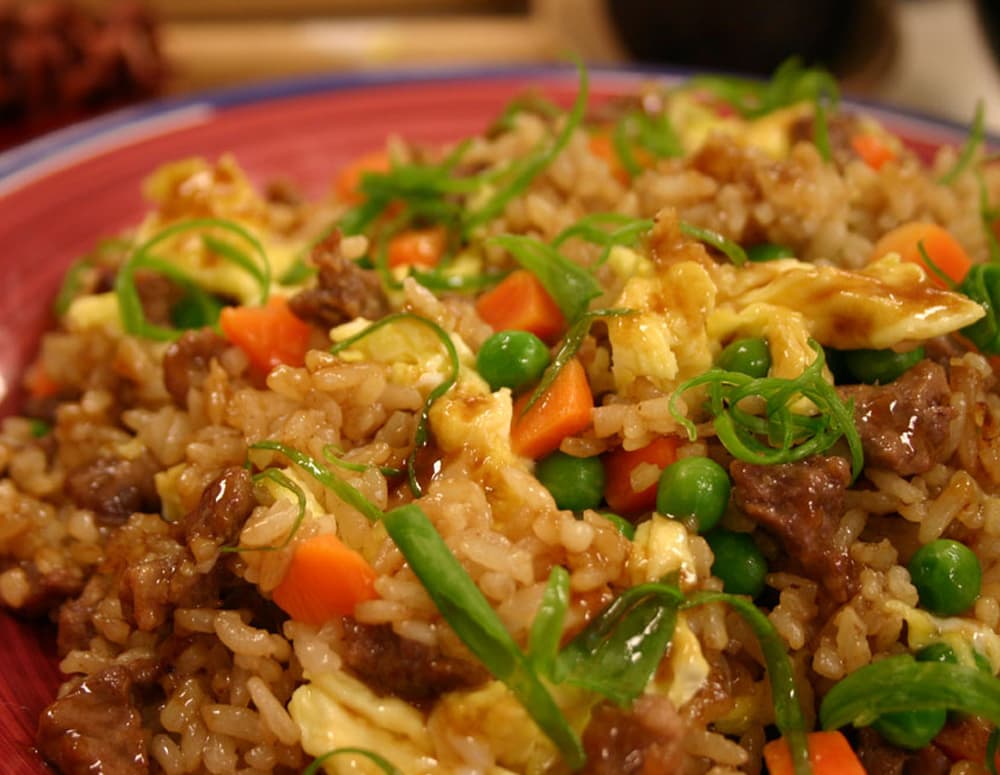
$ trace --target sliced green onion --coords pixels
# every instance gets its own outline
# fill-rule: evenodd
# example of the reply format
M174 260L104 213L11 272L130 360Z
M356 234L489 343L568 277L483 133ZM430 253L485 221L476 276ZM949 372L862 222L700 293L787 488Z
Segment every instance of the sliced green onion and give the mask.
M280 285L291 286L299 285L317 273L317 268L306 263L307 262L300 257L295 260L281 276L278 281Z
M987 771L990 775L998 775L996 765L996 756L998 748L1000 745L1000 727L994 726L988 739L986 750L985 764Z
M521 412L527 412L545 393L551 386L564 366L575 357L592 325L596 321L603 318L624 316L634 314L634 310L622 308L611 308L591 311L583 314L573 323L565 335L559 348L552 360L546 368L539 382Z
M528 645L528 655L536 671L543 676L551 676L559 650L564 624L570 601L570 583L569 572L561 566L554 566L551 572L530 631Z
M973 120L969 134L954 165L937 179L941 185L951 185L972 164L976 151L982 146L985 136L985 104L981 98L977 103Z
M41 438L49 434L52 430L52 426L44 420L37 418L31 418L29 421L29 427L32 438Z
M829 129L827 113L827 108L823 100L822 94L816 97L814 105L814 113L813 142L822 159L827 162L831 161L833 157L829 134Z
M925 247L923 240L919 240L917 244L918 251L923 261L926 265L946 286L952 290L957 290L957 285L953 279L944 272L930 256Z
M941 708L984 717L994 724L1000 724L1000 680L974 666L945 662L918 662L909 654L899 654L863 666L834 685L823 699L820 708L820 721L824 729L838 728L848 724L867 726L884 713Z
M682 394L695 387L705 385L708 389L708 407L719 440L733 456L745 461L758 464L775 464L797 461L826 450L842 437L846 440L851 453L853 479L859 475L863 466L863 448L853 417L853 403L841 401L836 391L822 376L825 357L822 347L811 339L809 344L817 353L816 359L796 378L765 377L753 378L745 374L714 368L681 384L671 397L669 407L673 416L687 431L692 442L698 437L695 425L678 410L677 401ZM791 410L791 404L801 397L808 399L817 407L817 416L799 415ZM740 408L741 401L751 397L764 399L764 416L751 415Z
M1000 354L1000 282L1000 264L990 263L973 265L957 290L982 306L986 313L984 317L961 329L961 333L974 343L981 352L991 355Z
M235 222L214 218L202 218L177 222L165 228L137 247L120 269L116 277L115 286L122 323L126 333L156 340L167 341L177 338L182 331L178 328L154 325L147 321L135 283L135 272L140 269L151 270L167 277L182 287L197 307L208 311L212 306L206 299L208 295L192 277L171 262L152 253L154 247L181 233L206 229L215 229L229 232L251 245L257 257L256 261L234 246L211 235L203 234L202 239L206 247L250 274L260 287L259 303L266 303L269 293L271 279L270 264L262 245L248 230Z
M343 502L354 508L371 522L378 522L382 517L382 511L358 490L335 475L327 468L310 456L290 446L274 440L264 440L250 445L250 450L270 450L280 453L309 474L324 486L334 492Z
M252 477L255 483L263 479L268 479L293 493L297 501L298 513L287 536L280 545L246 546L221 546L219 552L231 552L238 553L248 551L277 551L287 547L299 529L306 515L306 497L302 488L281 471L274 468L267 468Z
M559 233L551 243L552 247L557 249L570 238L579 238L603 247L602 253L594 265L596 267L604 264L615 246L631 247L636 244L643 235L649 232L654 222L650 219L639 219L617 213L594 213L583 217Z
M410 488L416 498L421 496L422 490L416 474L416 456L429 440L429 416L430 410L435 401L446 393L457 382L460 366L458 355L453 342L447 332L436 323L424 317L410 313L397 313L387 316L370 325L358 333L333 346L329 352L336 354L351 346L363 338L386 326L402 320L409 320L430 328L446 350L449 359L450 373L427 396L422 406L415 433L414 448L407 460L407 469Z
M519 648L490 604L448 547L424 512L413 503L387 512L383 520L386 529L444 618L462 641L496 678L507 685L539 727L557 746L571 769L580 769L585 761L585 755L579 739L540 678L531 661Z
M684 603L684 609L714 602L723 602L739 614L755 634L766 663L775 713L775 723L787 740L792 754L795 773L799 775L810 775L811 771L807 743L807 728L790 661L781 638L765 614L745 597L721 592L702 592L694 595Z
M58 317L64 315L82 288L82 276L84 272L94 266L94 256L88 255L73 262L64 276L59 290L53 303L53 310Z
M506 104L501 112L487 130L487 135L494 135L513 130L516 124L516 117L522 113L533 113L548 119L554 118L559 114L561 109L557 105L538 93L529 93L515 96Z
M630 588L621 594L588 624L559 654L553 675L554 681L570 683L598 693L621 705L628 704L644 690L660 662L673 635L678 609L684 597L674 584L650 583Z
M554 247L534 238L523 235L505 234L488 239L486 244L495 244L504 248L525 268L532 272L551 296L570 323L581 317L586 311L590 301L601 294L601 286L587 270L566 258Z
M734 265L740 266L748 260L747 255L743 248L735 242L712 230L702 228L686 222L681 222L679 226L681 233L698 240L716 249L728 257Z
M344 755L361 756L370 760L386 775L402 775L401 771L388 760L377 753L368 749L357 747L341 747L327 752L316 758L302 771L301 775L317 775L325 762L335 756Z
M588 98L588 76L583 62L579 61L577 66L579 75L579 84L576 98L567 116L564 125L551 144L536 151L522 161L512 165L511 179L494 193L487 202L477 209L464 215L462 222L462 233L467 234L476 228L500 215L511 200L523 192L540 173L559 155L569 142L573 133L583 120Z

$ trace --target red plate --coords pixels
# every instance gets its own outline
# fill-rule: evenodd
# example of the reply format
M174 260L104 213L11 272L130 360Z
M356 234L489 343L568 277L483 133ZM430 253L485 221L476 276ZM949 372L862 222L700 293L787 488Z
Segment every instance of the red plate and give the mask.
M212 158L231 152L258 184L277 177L293 180L310 196L323 195L338 168L361 153L383 145L387 136L395 133L420 142L448 141L482 130L512 96L532 85L564 105L576 95L576 73L567 68L332 77L281 82L147 105L74 126L0 155L0 417L13 411L17 404L19 379L50 319L48 309L67 265L98 241L137 221L144 211L139 184L160 163L196 155ZM54 627L22 622L0 613L0 648L3 670L0 689L0 771L27 774L49 772L32 748L37 715L53 698L60 680L54 653ZM942 142L961 143L965 128L917 115L865 104L862 109L878 117L926 157ZM677 78L679 74L627 71L591 71L593 101L628 92L640 82L652 78Z

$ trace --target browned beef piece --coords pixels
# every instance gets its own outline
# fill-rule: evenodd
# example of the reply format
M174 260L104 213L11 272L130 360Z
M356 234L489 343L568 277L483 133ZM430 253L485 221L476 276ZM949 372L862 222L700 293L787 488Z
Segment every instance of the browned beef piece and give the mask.
M74 688L51 704L40 717L37 738L38 750L64 775L88 775L97 772L107 775L140 775L149 771L147 745L139 710L132 704L131 693L132 677L124 666L114 665L83 680Z
M838 391L843 398L853 398L855 423L861 436L867 464L891 470L902 476L924 473L940 460L953 414L949 401L950 391L944 367L925 359L893 382L882 386L859 385L839 387Z
M42 571L34 562L21 562L16 564L25 572L30 590L27 597L18 609L18 613L29 616L46 614L72 595L79 593L83 586L83 573L79 569L64 567L57 567Z
M90 577L79 596L65 602L59 609L58 622L57 652L61 658L74 649L85 649L89 647L90 640L97 633L92 619L94 610L107 593L108 579L98 574Z
M195 572L194 563L187 547L168 537L160 537L150 540L145 553L140 558L130 561L121 573L118 592L124 613L142 631L153 631L168 621L171 612L177 607L192 607L209 602L215 589L212 579Z
M853 563L845 550L834 547L832 540L843 511L844 493L850 481L850 467L845 458L814 456L801 461L774 465L761 465L735 461L730 465L734 502L751 518L778 536L782 541L789 556L802 565L802 572L821 582L836 602L845 602L853 593L857 584Z
M843 113L837 112L827 117L827 132L833 160L840 166L844 166L850 161L857 158L857 154L852 145L852 138L859 130L861 126L858 117L851 113ZM803 141L815 142L815 126L813 117L809 115L792 122L789 128L789 138L792 143Z
M583 770L584 775L682 775L688 758L683 749L684 723L667 697L655 695L642 695L629 710L605 701L596 707L581 739L588 759Z
M173 325L171 314L172 309L184 296L184 289L172 280L157 273L139 270L134 275L135 285L147 320L155 325L168 326Z
M167 348L163 361L165 387L178 406L187 406L187 393L191 387L199 388L208 372L211 361L218 358L228 348L228 342L209 328L187 331Z
M66 491L69 497L77 506L94 511L102 521L117 524L123 522L133 513L139 511L150 513L159 512L160 504L154 480L157 468L155 463L147 454L134 459L118 457L101 457L70 472L66 479Z
M373 320L383 317L388 311L388 304L375 271L363 269L353 262L343 257L339 249L340 233L335 231L313 249L311 260L319 269L316 287L302 291L290 299L289 306L295 315L322 328L329 328L361 316Z
M483 683L489 676L480 665L444 655L437 649L397 635L389 625L365 625L348 618L344 620L343 651L341 655L347 665L378 694L396 696L412 702L431 700L446 692Z
M215 541L221 545L234 539L239 533L244 523L252 511L256 502L254 495L252 477L248 471L240 467L233 466L222 472L204 491L197 507L184 518L183 527L188 541L195 537L204 538Z
M985 762L987 746L992 726L985 718L970 716L959 716L949 722L934 740L934 745L941 749L951 760L956 761L968 760L975 762Z
M901 749L888 743L872 727L863 727L858 732L857 753L866 772L870 775L948 775L952 762L942 749L933 743L917 751L910 751Z

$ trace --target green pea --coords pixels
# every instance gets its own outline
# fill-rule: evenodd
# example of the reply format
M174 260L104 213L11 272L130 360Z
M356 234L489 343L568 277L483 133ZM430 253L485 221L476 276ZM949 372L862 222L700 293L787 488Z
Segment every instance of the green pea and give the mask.
M765 377L770 369L771 359L767 340L762 338L744 338L732 342L723 349L718 358L716 365L724 370L742 373L755 378Z
M949 539L938 539L923 546L915 552L909 563L908 568L922 606L932 613L944 616L957 615L968 609L980 594L982 571L978 558L968 547L957 541Z
M559 509L578 511L596 507L602 502L605 480L604 467L599 457L580 458L558 451L537 462L535 476L550 491Z
M477 356L476 368L494 391L502 387L507 387L516 391L538 381L550 361L549 350L539 338L530 332L517 330L505 330L492 335L483 343Z
M635 526L630 522L619 515L612 512L601 512L601 515L615 526L617 530L630 541L634 539L635 533Z
M747 595L754 599L763 591L768 567L767 561L749 534L727 530L723 528L715 528L706 534L705 538L713 552L714 558L711 570L712 574L723 581L724 591L728 593Z
M947 720L947 710L943 708L911 710L882 714L872 725L887 742L902 748L918 750L929 744L943 728Z
M844 363L849 373L858 381L867 384L886 384L892 382L925 357L923 346L901 353L890 349L860 349L843 351Z
M690 523L699 532L706 532L716 525L726 510L729 500L731 486L728 474L718 463L706 457L693 456L679 459L665 468L659 479L656 501L657 511L664 515Z
M757 262L764 262L784 258L795 257L794 251L790 248L786 246L774 243L760 243L746 248L747 257L750 261Z

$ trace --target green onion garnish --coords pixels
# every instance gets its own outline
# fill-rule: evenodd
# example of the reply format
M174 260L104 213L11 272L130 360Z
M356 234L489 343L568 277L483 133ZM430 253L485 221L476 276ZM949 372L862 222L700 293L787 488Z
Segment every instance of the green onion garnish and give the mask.
M865 727L884 714L919 709L946 709L983 717L995 724L1000 724L1000 680L976 667L946 662L916 661L911 654L899 654L865 665L835 684L825 696L820 707L820 721L824 729L838 728L848 724Z
M335 756L344 755L361 756L371 761L386 775L402 775L401 771L388 760L377 753L368 749L357 747L341 747L327 752L316 758L302 771L301 775L317 775L325 762Z
M691 441L697 439L697 430L694 424L678 410L676 403L681 395L694 387L706 385L708 389L708 406L718 438L731 454L744 461L760 464L774 464L797 461L826 450L842 437L846 438L851 454L853 479L858 476L863 466L863 452L859 435L853 419L853 403L841 401L834 388L822 377L825 355L820 345L811 339L809 344L817 353L816 359L796 378L765 377L753 378L743 373L714 368L681 384L670 398L670 412L687 431ZM792 412L791 404L801 398L810 399L819 413L813 417ZM739 406L749 397L764 399L764 416L749 414Z
M682 221L679 225L680 232L687 236L698 240L714 248L727 256L734 265L740 266L748 260L746 252L740 245L717 232Z
M938 183L945 185L950 185L971 165L977 150L982 146L985 136L985 103L980 99L977 104L969 135L965 142L955 163L950 169L938 178Z
M557 746L571 769L576 770L584 765L585 755L578 736L570 726L536 671L532 662L519 648L488 601L449 549L429 519L417 505L409 504L386 513L383 520L386 529L442 615L461 640L495 677L507 685L542 730Z
M551 572L531 628L528 644L528 655L536 671L543 676L551 676L559 650L564 624L570 601L570 583L569 572L561 566L554 566Z
M135 282L135 272L141 269L153 271L165 276L183 288L186 295L186 305L181 316L188 316L187 323L194 321L201 325L211 325L216 321L207 317L217 313L220 307L188 274L169 261L154 254L151 250L163 242L184 232L211 229L225 231L247 243L252 247L255 259L230 242L222 240L210 234L201 234L205 247L248 273L259 284L259 303L266 303L269 293L271 279L270 264L262 245L248 230L235 222L213 218L203 218L183 221L168 226L136 248L117 273L115 285L122 325L127 333L155 340L168 341L177 338L182 332L180 328L152 324L146 318Z
M570 238L578 238L603 247L602 253L594 265L595 267L603 265L615 246L630 247L638 243L641 237L653 227L654 223L651 219L640 219L617 213L595 213L583 217L559 233L551 243L552 247L557 249Z
M277 551L287 547L299 529L306 515L306 497L304 491L281 470L273 468L267 468L253 476L253 481L258 482L263 479L268 479L291 492L296 498L298 511L297 515L288 534L280 544L275 546L268 545L260 546L222 546L218 551L238 553L248 551Z

